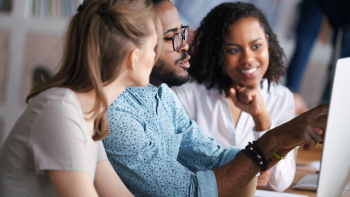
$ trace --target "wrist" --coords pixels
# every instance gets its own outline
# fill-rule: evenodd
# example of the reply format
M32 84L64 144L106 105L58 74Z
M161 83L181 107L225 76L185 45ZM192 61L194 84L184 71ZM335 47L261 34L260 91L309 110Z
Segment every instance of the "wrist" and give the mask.
M262 151L264 153L266 157L271 157L273 154L274 153L280 149L281 145L279 140L277 136L268 132L268 133L265 134L257 140L256 141L258 145Z
M255 126L255 130L258 131L264 131L270 128L271 124L269 113L265 110L264 112L258 114L252 115L253 121L254 119Z

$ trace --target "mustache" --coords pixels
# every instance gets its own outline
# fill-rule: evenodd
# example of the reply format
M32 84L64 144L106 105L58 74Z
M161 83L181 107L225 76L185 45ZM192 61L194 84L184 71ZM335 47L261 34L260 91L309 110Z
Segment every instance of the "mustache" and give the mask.
M182 51L182 57L179 59L175 61L175 65L176 65L183 61L187 58L188 55L189 57L189 53L186 51Z

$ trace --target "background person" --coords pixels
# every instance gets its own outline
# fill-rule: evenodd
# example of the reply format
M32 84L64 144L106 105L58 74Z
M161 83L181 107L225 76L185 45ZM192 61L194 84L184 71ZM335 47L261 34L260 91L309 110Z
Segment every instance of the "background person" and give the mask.
M146 86L149 81L149 76L155 60L155 49L158 39L156 29L161 32L161 27L152 2L147 0L136 1L128 0L121 1L117 0L85 0L78 10L77 14L72 18L68 28L62 64L57 74L47 81L36 85L27 98L30 103L13 128L0 152L0 197L35 196L112 196L132 196L111 166L107 158L101 139L108 135L108 123L105 113L109 104L128 86Z
M257 8L252 4L239 2L237 3L224 3L216 7L202 20L201 25L196 31L193 44L190 49L191 59L191 66L188 71L194 81L173 89L183 104L190 118L196 122L206 136L213 138L225 148L232 146L244 148L249 141L257 140L267 131L288 121L295 117L293 94L286 87L276 84L285 73L285 55L276 37L262 11ZM262 171L257 184L278 191L283 191L290 186L294 178L296 168L294 154L294 149L287 154L286 159L271 168L271 173ZM233 95L229 92L232 88Z
M303 112L307 110L302 97L299 95L301 84L311 52L320 31L323 18L326 16L333 31L332 45L333 45L332 60L329 65L324 88L321 96L320 103L329 103L333 79L334 59L350 57L350 1L344 0L305 0L301 2L300 15L296 31L296 46L287 71L287 78L286 83L287 87L293 91L295 95L295 101L296 107L300 109L299 112ZM334 53L337 49L336 43L337 39L340 39L339 54ZM342 30L342 35L337 33Z

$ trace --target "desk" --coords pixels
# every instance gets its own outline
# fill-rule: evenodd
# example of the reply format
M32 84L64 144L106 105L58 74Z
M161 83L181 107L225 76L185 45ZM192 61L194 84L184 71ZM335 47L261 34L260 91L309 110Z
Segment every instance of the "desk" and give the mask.
M297 155L296 163L301 164L308 164L312 162L313 161L321 160L322 146L323 145L319 144L310 150L306 151L301 148L299 148ZM284 191L286 193L298 194L302 195L306 195L310 197L315 197L316 193L311 191L294 190L292 188L295 184L298 181L305 175L310 173L314 173L317 171L313 170L304 170L296 169L296 173L293 182L289 188ZM263 187L262 187L258 187L258 189L267 189Z
M297 155L296 163L301 164L308 164L312 162L313 161L321 160L322 146L323 145L319 144L310 150L306 151L301 147L299 149ZM291 188L295 185L295 183L298 181L305 175L310 173L314 173L317 171L311 170L304 170L296 169L296 173L292 184L287 190L284 191L287 193L300 194L309 196L310 197L315 197L316 193L311 191L307 191L295 190Z

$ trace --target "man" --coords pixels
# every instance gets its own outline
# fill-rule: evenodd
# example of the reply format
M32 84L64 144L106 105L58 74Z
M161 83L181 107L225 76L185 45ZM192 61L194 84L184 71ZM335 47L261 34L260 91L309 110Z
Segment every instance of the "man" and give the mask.
M189 66L188 44L183 39L186 35L186 29L182 26L175 6L167 0L154 0L164 31L164 52L155 66L151 74L151 83L146 87L137 87L129 88L120 95L110 107L107 113L110 125L110 135L103 141L109 160L122 180L135 196L230 196L238 194L262 168L237 147L223 148L213 140L205 136L194 121L188 119L185 110L175 94L168 86L179 86L188 81L189 77L186 70ZM283 157L297 145L303 145L306 150L321 141L321 134L326 122L315 118L329 107L321 106L302 115L281 126L269 131L255 142L266 157L273 159L272 163L269 168L279 161L271 155L276 152ZM314 127L320 128L315 132Z

